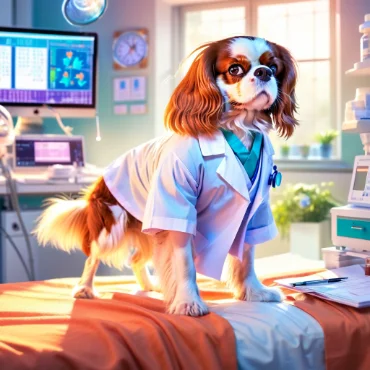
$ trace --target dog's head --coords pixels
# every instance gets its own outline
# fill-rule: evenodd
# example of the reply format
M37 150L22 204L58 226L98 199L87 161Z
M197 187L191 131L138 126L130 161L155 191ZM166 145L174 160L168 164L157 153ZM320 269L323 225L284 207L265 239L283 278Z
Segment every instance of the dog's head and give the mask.
M291 136L297 123L294 114L296 110L295 87L297 75L295 63L289 51L283 47L260 38L239 36L205 44L193 52L199 52L186 75L175 90L166 109L165 116L165 125L173 131L183 135L197 136L201 134L213 134L217 129L226 102L230 103L231 109L236 110L244 110L267 113L272 119L278 134L287 137Z

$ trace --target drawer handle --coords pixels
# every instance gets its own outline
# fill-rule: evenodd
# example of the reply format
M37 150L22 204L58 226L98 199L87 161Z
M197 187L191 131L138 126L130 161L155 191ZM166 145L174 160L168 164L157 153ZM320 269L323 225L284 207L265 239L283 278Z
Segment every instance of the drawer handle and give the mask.
M362 231L365 229L363 227L355 226L351 226L351 229Z

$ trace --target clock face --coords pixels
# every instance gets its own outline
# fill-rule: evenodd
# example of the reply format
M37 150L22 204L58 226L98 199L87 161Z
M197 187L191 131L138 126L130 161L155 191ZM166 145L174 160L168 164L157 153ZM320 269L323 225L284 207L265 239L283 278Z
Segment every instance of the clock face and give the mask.
M116 40L113 47L113 55L115 62L121 66L126 67L130 67L138 65L147 55L147 42L144 37L139 34L135 32L128 32L120 35Z

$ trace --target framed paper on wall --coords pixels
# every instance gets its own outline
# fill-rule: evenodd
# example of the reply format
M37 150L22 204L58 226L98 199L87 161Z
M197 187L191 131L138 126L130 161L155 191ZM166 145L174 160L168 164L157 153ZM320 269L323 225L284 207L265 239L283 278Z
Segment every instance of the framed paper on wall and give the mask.
M131 29L133 30L120 31L114 32L113 45L113 66L115 70L126 70L132 68L146 68L148 64L148 29Z

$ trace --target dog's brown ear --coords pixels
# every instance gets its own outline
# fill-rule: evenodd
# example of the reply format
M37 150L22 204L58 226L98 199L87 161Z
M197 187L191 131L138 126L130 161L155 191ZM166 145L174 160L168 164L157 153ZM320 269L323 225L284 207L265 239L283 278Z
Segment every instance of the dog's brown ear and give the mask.
M276 129L280 136L288 138L292 135L295 128L298 124L298 120L294 117L297 109L295 90L297 79L297 70L296 63L290 52L285 48L279 45L269 42L275 56L280 62L282 68L276 76L278 84L278 98L270 110L274 123Z
M196 137L201 134L211 135L217 130L217 124L222 113L223 99L220 91L216 84L214 72L217 55L217 51L215 47L215 43L210 43L201 47L193 52L203 49L196 57L186 75L173 92L165 111L165 126L175 133Z

